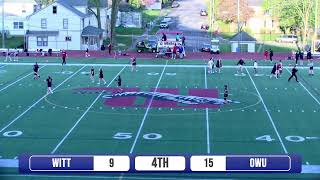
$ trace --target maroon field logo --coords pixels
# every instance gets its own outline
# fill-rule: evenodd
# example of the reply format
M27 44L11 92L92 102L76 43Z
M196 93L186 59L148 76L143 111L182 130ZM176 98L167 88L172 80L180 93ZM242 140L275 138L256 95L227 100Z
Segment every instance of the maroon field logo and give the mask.
M122 92L118 92L118 88L97 88L95 87L91 88L83 88L75 89L76 93L83 94L100 93L105 90L105 92L102 97L106 106L115 107L146 107L150 104L150 100L153 98L151 105L151 107L156 108L207 108L218 108L226 102L222 99L219 99L219 94L217 89L187 89L187 95L181 95L179 88L159 88L155 91L154 87L148 91L141 91L140 88L124 88ZM240 102L228 100L229 103L238 103Z

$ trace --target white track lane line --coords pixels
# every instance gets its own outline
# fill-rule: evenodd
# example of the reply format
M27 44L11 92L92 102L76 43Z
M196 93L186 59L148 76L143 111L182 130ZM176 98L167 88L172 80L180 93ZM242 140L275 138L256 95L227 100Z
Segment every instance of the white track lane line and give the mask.
M0 132L1 133L6 129L20 118L35 106L45 98L47 97L47 94L43 96L38 100L30 106L22 113L14 119L8 124L1 129ZM81 68L66 79L53 89L53 91L60 87L62 85L67 81L77 74L79 72L85 67L87 66L84 66Z
M152 104L152 102L154 98L154 94L157 90L164 73L168 63L168 59L166 62L166 64L163 69L159 79L155 88L153 92L153 95L150 100L147 108L141 123L138 131L134 141L132 145L130 150L130 154L132 154L136 144L139 137L145 121L149 111Z
M51 152L51 154L54 154L62 144L72 132L76 127L89 111L92 107L102 95L105 91L104 89L95 99L91 104L81 116L76 122L73 126L61 140ZM107 86L108 88L111 85L118 76L119 75L120 75L122 71L127 67L125 65L117 74L109 83Z
M258 94L263 105L266 112L273 127L274 131L275 131L278 138L281 144L283 150L287 155L288 153L288 152L286 148L278 131L272 118L270 113L269 112L267 107L258 89L256 86L256 85L250 74L250 72L246 69L248 68L245 68L253 85L254 85L255 89Z
M206 126L207 142L207 154L210 154L211 153L210 140L210 134L209 119L209 110L208 108L204 109L206 110ZM204 67L205 75L205 89L209 88L208 87L207 80L207 69L208 68Z
M299 84L306 90L304 91L308 91L307 92L318 104L319 106L320 104L320 103L318 99L314 96L313 95L299 80ZM290 74L292 73L286 68L287 72Z
M33 72L32 72L28 74L13 82L6 86L1 89L0 88L0 92L1 92L11 86L20 81L33 74L35 73ZM45 66L42 66L39 70L45 67L47 65L43 65Z
M156 65L148 64L140 64L139 67L164 67L164 66L168 67L187 68L202 68L208 65L170 65L160 64ZM65 66L92 66L96 67L100 66L105 67L118 67L129 66L131 65L125 64L107 64L103 63L99 64L92 64L74 63L70 63ZM27 65L29 66L33 64L31 63L0 63L1 66L1 64L6 65L18 65L23 66ZM39 65L56 66L61 66L61 63L39 63ZM232 68L238 68L238 66L232 65L226 65L222 67L227 69ZM259 66L259 69L272 69L273 66ZM308 67L298 67L298 69L308 69ZM244 66L247 68L252 69L255 67L251 66ZM314 67L314 69L320 69L320 67ZM291 66L284 66L284 68L288 68Z

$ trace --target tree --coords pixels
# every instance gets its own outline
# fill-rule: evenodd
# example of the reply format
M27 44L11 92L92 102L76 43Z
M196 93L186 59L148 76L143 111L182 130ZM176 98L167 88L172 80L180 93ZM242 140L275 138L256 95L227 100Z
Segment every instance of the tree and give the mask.
M111 14L111 19L110 28L111 26L110 35L111 35L110 38L110 43L113 44L115 40L116 35L115 30L115 28L117 20L118 13L119 9L119 5L121 0L112 0L112 2L111 9L112 7Z
M224 0L219 2L218 9L217 18L228 23L237 22L238 8L238 0ZM240 0L240 20L241 22L245 22L252 16L253 12L253 11L248 5L248 0Z
M136 8L140 8L141 6L141 1L139 0L129 0L129 4L134 7Z
M101 28L101 14L100 16L101 12L100 14L101 9L100 11L101 5L102 5L100 0L89 0L88 3L88 10L94 14L97 20L98 28L102 29ZM97 9L96 10L95 12L93 8Z
M50 4L55 1L53 0L36 0L37 3L45 6Z
M280 27L286 32L289 30L293 31L297 33L299 30L302 40L302 46L305 46L309 37L309 30L311 25L314 21L315 13L314 15L315 1L319 0L265 0L263 6L264 9L270 12L271 15L279 19Z

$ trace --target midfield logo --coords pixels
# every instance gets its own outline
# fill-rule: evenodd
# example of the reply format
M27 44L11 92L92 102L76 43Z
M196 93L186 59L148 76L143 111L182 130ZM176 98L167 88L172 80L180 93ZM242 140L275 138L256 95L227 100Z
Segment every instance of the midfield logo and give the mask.
M81 89L76 89L76 93L84 94L99 93L104 90L105 94L103 96L105 106L120 107L147 107L149 104L152 97L154 98L150 107L176 108L218 108L225 103L223 99L218 98L219 94L217 89L188 89L188 95L180 95L179 89L175 88L158 88L156 92L153 91L156 89L152 89L148 92L142 91L138 88L124 88L124 92L117 92L117 88L79 88ZM146 98L143 102L139 104L140 101L136 98ZM229 103L240 103L236 101L228 100Z

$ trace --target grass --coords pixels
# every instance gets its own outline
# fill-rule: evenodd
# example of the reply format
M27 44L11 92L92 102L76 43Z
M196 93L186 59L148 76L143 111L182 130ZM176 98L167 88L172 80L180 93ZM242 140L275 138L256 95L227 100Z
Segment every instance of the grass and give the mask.
M129 28L125 27L116 27L116 31L117 35L138 35L138 36L142 35L145 31L145 29L143 28L131 28L127 27Z
M220 43L219 48L222 53L225 52L231 52L231 44L221 44Z
M35 154L49 154L56 148L55 154L79 154L160 155L164 154L183 155L204 155L208 153L217 154L284 154L285 148L290 153L302 155L302 164L320 165L320 152L316 150L320 148L320 139L310 139L306 137L319 137L319 113L320 106L315 99L319 99L320 84L318 78L308 76L307 69L301 69L298 73L301 84L294 82L287 83L288 73L285 69L280 79L269 79L271 64L267 62L260 62L268 64L268 68L258 68L258 72L264 76L254 76L252 67L248 67L252 62L246 60L248 71L244 70L245 76L234 76L238 67L234 66L228 68L224 66L221 74L207 74L202 60L202 67L182 66L182 62L170 60L168 64L176 63L176 67L165 66L166 61L159 60L155 61L148 60L148 67L140 67L138 59L138 72L131 72L130 66L124 69L124 65L102 67L105 73L106 85L99 85L92 83L88 75L83 74L91 69L86 63L103 63L107 62L118 63L119 60L107 59L70 59L68 66L61 70L61 64L42 67L40 80L33 80L30 67L37 58L20 58L21 62L32 62L25 65L12 64L1 68L0 75L0 126L3 131L0 138L1 152L1 159L12 159L16 156L24 153ZM217 173L196 173L192 174L174 173L148 173L126 174L114 173L112 174L91 174L100 178L117 179L164 179L173 178L180 179L213 179L217 178L246 179L319 179L319 174L287 174L275 173L271 174L259 173L250 174L246 173L229 174ZM149 92L156 88L158 92L174 93L186 96L193 95L197 96L222 98L223 85L228 84L230 99L241 102L216 106L206 103L199 105L190 105L164 100L160 98L132 97L113 97L109 99L103 97L116 88L116 84L113 80L120 72L125 91ZM32 179L80 179L77 173L58 176L46 173L39 175L25 176L18 173L16 168L0 168L0 178L25 180ZM46 92L46 84L42 81L49 75L53 76L54 93L40 100ZM21 136L9 137L2 135L9 131L22 131ZM229 60L222 63L235 65L236 61ZM85 180L94 178L88 175L81 178ZM188 60L183 62L199 63L199 61ZM127 133L122 140L120 134ZM71 63L85 63L80 66ZM45 58L37 59L45 62ZM127 59L120 63L128 63ZM99 68L102 64L98 64L95 68ZM260 137L270 137L270 139L264 139ZM31 105L35 106L28 110ZM317 68L316 74L320 72ZM26 78L18 81L22 77ZM14 123L9 123L16 119ZM101 92L102 96L98 97Z
M261 44L262 48L261 47L259 53L260 51L260 53L265 51L263 50L267 50L271 49L275 52L288 52L288 53L290 52L291 54L292 50L296 51L297 49L295 45L291 46L280 45L264 44L265 45ZM259 45L257 43L256 47L256 51L257 53L259 49Z
M142 12L142 16L143 20L145 23L149 23L154 20L158 17L160 16L160 10L143 10Z
M24 37L22 36L11 36L13 37L6 38L5 41L5 47L8 48L19 48L17 47L23 48L24 41ZM0 42L2 38L2 37L1 35L0 38Z

